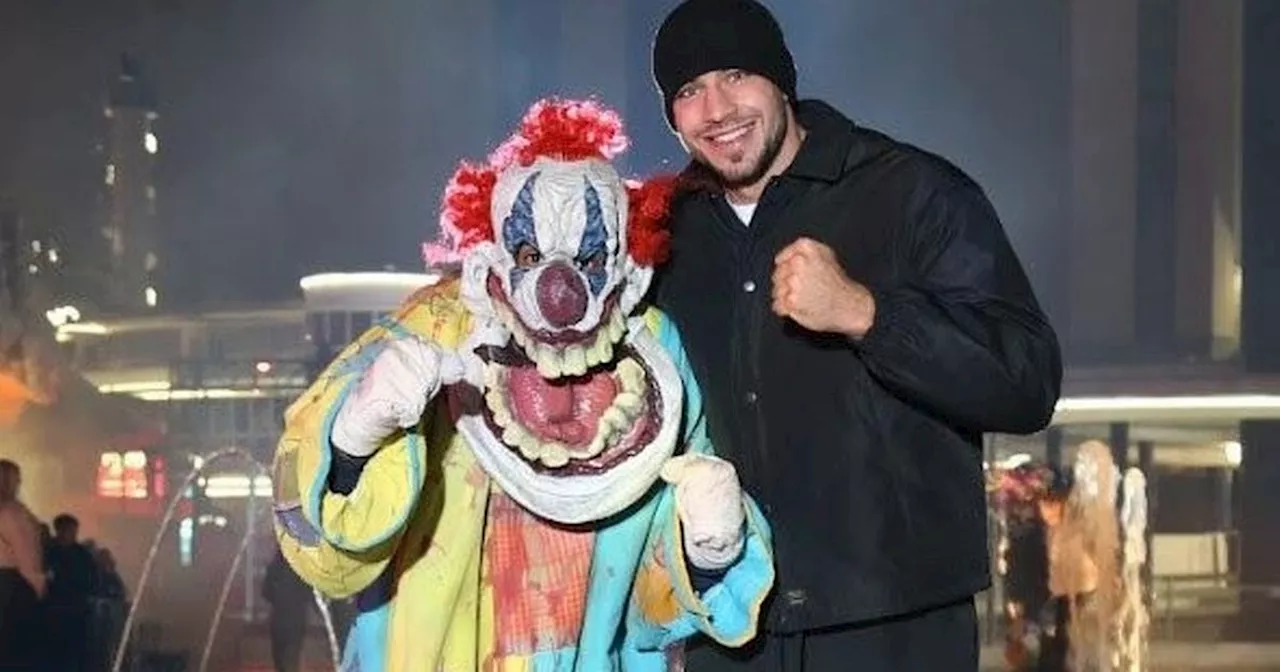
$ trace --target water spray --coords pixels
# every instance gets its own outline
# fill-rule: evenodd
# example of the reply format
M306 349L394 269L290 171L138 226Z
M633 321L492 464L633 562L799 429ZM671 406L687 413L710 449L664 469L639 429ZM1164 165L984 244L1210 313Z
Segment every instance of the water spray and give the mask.
M209 660L221 620L226 601L229 595L233 580L239 569L240 563L252 540L252 529L243 536L237 552L234 557L231 566L224 579L219 598L210 626L202 653L198 670L202 672L206 672Z
M254 469L255 476L269 475L269 470L245 450L235 447L227 447L208 453L190 472L176 490L163 515L143 565L135 595L128 612L113 661L112 672L121 672L124 659L138 610L142 602L155 559L166 532L171 524L180 503L186 496L186 492L201 474L214 463L229 457L238 457ZM247 553L254 534L254 526L250 525L233 560L232 566L224 580L220 596L202 655L199 670L205 672L217 629L220 624L227 597L243 556ZM329 608L322 595L313 590L313 594L322 616L329 642L330 651L335 670L340 666L338 643ZM250 502L255 496L252 479L249 494Z
M210 626L198 668L199 672L206 672L228 597L240 564L248 549L254 535L251 528L242 538L240 546L224 579L219 598ZM312 589L312 594L324 625L335 672L340 667L340 656L335 629L328 603L319 591Z
M315 603L321 615L324 624L329 645L331 658L333 663L335 672L338 672L341 665L341 661L339 645L337 640L335 627L333 623L331 611L328 602L320 592L313 588L312 593Z

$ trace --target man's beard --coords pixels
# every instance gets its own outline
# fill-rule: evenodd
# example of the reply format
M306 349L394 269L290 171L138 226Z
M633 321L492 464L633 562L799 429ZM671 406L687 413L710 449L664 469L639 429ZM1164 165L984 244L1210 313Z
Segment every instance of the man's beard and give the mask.
M785 109L779 109L779 118L781 122L768 129L761 152L754 163L744 172L727 173L720 170L701 152L697 152L694 158L714 174L723 189L734 190L750 186L759 182L770 169L780 153L786 135L788 122Z

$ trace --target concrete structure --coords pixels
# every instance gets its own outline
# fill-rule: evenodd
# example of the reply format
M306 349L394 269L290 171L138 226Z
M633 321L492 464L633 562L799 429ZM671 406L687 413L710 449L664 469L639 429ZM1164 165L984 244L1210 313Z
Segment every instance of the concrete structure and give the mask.
M229 445L245 448L261 461L269 461L279 434L284 409L298 395L335 348L341 348L418 288L435 281L432 275L399 273L336 273L311 276L301 279L302 300L292 303L189 315L165 314L65 323L56 330L74 366L102 392L125 394L168 406L170 451L195 455Z

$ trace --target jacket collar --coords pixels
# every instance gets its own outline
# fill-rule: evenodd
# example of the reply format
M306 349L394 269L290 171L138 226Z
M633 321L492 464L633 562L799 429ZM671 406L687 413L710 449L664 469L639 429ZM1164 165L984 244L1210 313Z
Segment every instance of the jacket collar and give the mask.
M830 105L820 100L802 100L797 103L796 117L799 123L806 131L806 136L793 162L783 174L787 176L831 182L838 180L845 171L845 164L853 138L854 123Z

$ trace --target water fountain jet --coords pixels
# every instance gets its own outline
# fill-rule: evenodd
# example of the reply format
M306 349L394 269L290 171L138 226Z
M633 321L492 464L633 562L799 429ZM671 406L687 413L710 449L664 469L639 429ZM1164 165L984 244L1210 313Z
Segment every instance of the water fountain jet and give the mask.
M201 657L200 671L204 672L211 652L212 645L232 583L243 557L247 553L254 534L253 517L255 493L253 482L260 475L270 476L269 470L245 450L237 447L225 447L204 455L176 490L163 515L143 565L134 597L129 609L116 651L111 672L120 672L134 625L156 557L165 534L171 525L179 505L188 490L200 475L213 464L226 458L239 457L255 471L254 478L250 480L249 499L250 523L223 584L220 596ZM329 608L322 595L313 590L313 595L320 610L325 626L335 670L339 667L340 661L337 640Z

